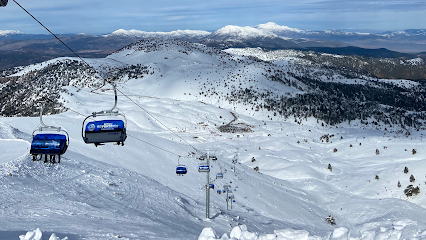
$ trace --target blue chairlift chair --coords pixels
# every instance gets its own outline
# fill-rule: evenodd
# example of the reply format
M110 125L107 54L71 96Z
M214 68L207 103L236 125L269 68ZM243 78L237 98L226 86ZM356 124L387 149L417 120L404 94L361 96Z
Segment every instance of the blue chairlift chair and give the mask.
M82 128L82 138L86 144L92 144L92 143L96 146L100 145L104 145L104 143L116 143L123 146L126 139L127 138L126 131L127 120L124 114L120 113L115 109L117 104L117 93L115 84L111 83L114 89L115 99L115 103L112 109L110 110L98 112L94 112L83 121ZM99 117L105 117L108 119L98 120L95 119ZM96 121L86 122L90 117ZM113 117L119 117L123 119L114 119Z
M60 156L65 153L68 147L69 143L69 136L67 132L59 127L51 126L47 126L42 119L43 105L40 112L40 123L38 127L33 131L32 136L33 136L31 144L30 153L32 156L33 161L41 161L44 155L44 162L47 163L48 161L48 156L51 163L56 163L56 156L58 156L58 163L60 163Z
M186 174L187 172L187 167L183 165L178 165L176 168L176 174L180 176L182 176Z

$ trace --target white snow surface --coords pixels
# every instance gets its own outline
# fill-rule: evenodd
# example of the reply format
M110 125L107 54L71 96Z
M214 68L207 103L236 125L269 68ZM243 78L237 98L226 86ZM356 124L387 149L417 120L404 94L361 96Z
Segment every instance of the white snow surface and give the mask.
M43 240L43 235L42 231L38 228L37 229L33 231L29 231L24 235L19 236L20 240ZM50 237L49 236L49 240L68 240L68 237L63 237L65 238L61 239L58 237L57 237L55 233L52 233Z
M421 239L426 237L425 198L425 168L426 148L423 142L424 131L412 131L408 137L395 129L384 130L370 128L365 129L356 121L335 126L323 126L313 118L307 118L299 124L277 117L267 121L267 112L252 113L241 103L232 103L198 95L199 87L217 81L225 81L226 72L232 71L253 78L255 83L272 91L294 92L299 90L269 82L261 76L261 68L234 69L218 64L225 62L233 65L239 56L206 54L209 50L200 44L197 51L189 52L182 47L165 44L155 51L137 51L133 48L117 52L102 60L87 60L99 67L113 62L125 65L139 63L154 69L156 73L136 79L121 79L117 88L130 97L132 101L120 94L118 108L126 114L128 137L124 146L109 144L97 147L82 142L81 130L84 117L71 111L43 117L45 124L64 127L70 135L70 144L59 165L51 165L32 161L29 150L33 130L39 123L39 117L0 117L0 187L0 239L37 239L39 233L54 239L241 239ZM68 94L62 94L66 107L87 116L95 111L108 110L113 104L112 93L67 87ZM196 150L214 152L218 160L211 163L210 181L216 188L210 191L210 220L205 218L206 174L197 172L199 161L190 153ZM237 122L252 126L253 132L239 135L219 132L217 127L235 119L231 112L237 116ZM225 194L215 193L229 183L236 201L226 207ZM420 195L405 197L404 190L409 184L420 187ZM188 166L188 174L179 177L174 173L178 163ZM334 135L327 144L319 139L326 134ZM332 226L325 220L328 215L334 216L336 224ZM232 160L236 154L240 160L234 170ZM224 179L215 179L216 174L222 172ZM415 183L409 180L411 174L416 178ZM403 172L405 165L409 170L408 175ZM333 171L327 169L329 163ZM396 186L399 180L402 187Z

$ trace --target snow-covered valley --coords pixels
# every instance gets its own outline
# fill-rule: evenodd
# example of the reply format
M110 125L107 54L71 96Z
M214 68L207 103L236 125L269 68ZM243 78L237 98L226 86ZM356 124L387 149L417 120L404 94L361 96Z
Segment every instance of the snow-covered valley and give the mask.
M79 83L71 75L55 77L69 81L62 88L59 99L69 111L43 117L46 124L64 127L70 135L70 145L59 164L51 165L33 161L29 151L33 131L39 123L38 117L0 117L0 178L2 190L0 197L0 239L15 239L39 228L46 240L54 233L60 239L207 239L214 229L216 239L343 239L421 239L426 237L426 221L424 217L426 202L424 190L426 149L423 144L423 130L400 131L398 124L387 128L361 124L359 120L332 125L311 117L297 119L284 117L262 108L257 110L245 101L231 101L223 96L231 95L241 89L253 89L262 94L281 94L291 96L311 91L309 87L285 72L287 82L272 81L266 76L269 65L238 55L233 55L198 44L193 52L184 45L157 45L147 42L120 50L102 60L86 59L101 75L111 71L120 75L118 82L118 107L126 116L128 137L124 146L108 145L96 147L82 142L81 131L83 118L95 111L110 109L113 104L113 94L108 85L99 90L100 80L97 76L88 76ZM198 154L205 151L214 152L219 160L211 162L211 181L216 187L210 191L210 220L205 215L206 174L198 172ZM225 185L230 185L236 200L228 211L224 193L216 194ZM232 126L245 126L251 130L239 133L221 132L218 128L234 120ZM121 67L139 63L141 71L131 75L119 73ZM30 66L16 72L13 76L32 75L35 68L41 73L42 66ZM419 186L420 194L410 197L405 196L404 189L409 185ZM175 172L178 161L188 167L188 174L178 177ZM30 95L29 98L35 106L40 96L49 97L53 94L43 90L39 96ZM333 226L326 219L330 214L336 220ZM240 159L234 168L232 161L236 155ZM216 174L223 172L223 179L215 179ZM410 175L415 176L415 182L410 182ZM286 65L274 65L273 70ZM404 174L405 166L410 170ZM134 50L139 46L143 51Z

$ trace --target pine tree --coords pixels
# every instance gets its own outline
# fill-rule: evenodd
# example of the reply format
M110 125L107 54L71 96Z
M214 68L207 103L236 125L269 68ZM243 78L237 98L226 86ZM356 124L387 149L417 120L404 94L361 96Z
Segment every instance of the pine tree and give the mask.
M405 165L404 172L406 175L409 171L409 170Z

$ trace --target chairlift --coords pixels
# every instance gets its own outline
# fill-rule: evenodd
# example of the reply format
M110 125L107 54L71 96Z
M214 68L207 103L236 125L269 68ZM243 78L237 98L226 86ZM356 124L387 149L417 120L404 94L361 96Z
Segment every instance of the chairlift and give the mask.
M221 194L221 190L217 190L217 194Z
M0 0L0 7L4 7L8 4L8 0Z
M199 167L198 171L201 172L210 172L210 170L209 165L204 164L200 164Z
M209 188L212 189L214 189L214 184L209 184Z
M183 165L178 165L176 168L176 174L181 176L187 173L187 167Z
M203 155L198 158L200 161L204 161L206 156Z
M69 144L69 136L67 132L59 127L52 126L48 126L43 122L42 118L43 106L41 106L40 115L40 123L38 127L33 131L32 135L33 137L31 145L30 153L33 161L41 161L44 155L44 163L48 163L48 156L51 163L56 163L56 156L58 156L58 163L60 163L60 156L65 153Z
M123 146L125 141L127 137L126 132L127 120L124 114L123 114L113 110L116 108L117 102L117 93L115 83L110 83L113 87L115 96L115 103L112 109L110 110L98 112L94 112L83 121L82 128L82 135L83 139L86 144L90 144L92 143L96 146L100 145L104 145L104 143L116 143ZM103 120L96 120L98 117L107 117ZM94 121L86 122L89 118L96 119ZM111 119L111 117L119 117L123 119Z
M218 173L216 176L216 179L222 179L223 178L223 174L222 173Z
M216 161L217 159L217 157L215 156L211 156L210 159L213 159L211 160Z
M178 176L182 176L187 173L187 168L186 166L179 163L180 155L178 159L178 164L176 168L176 173Z

